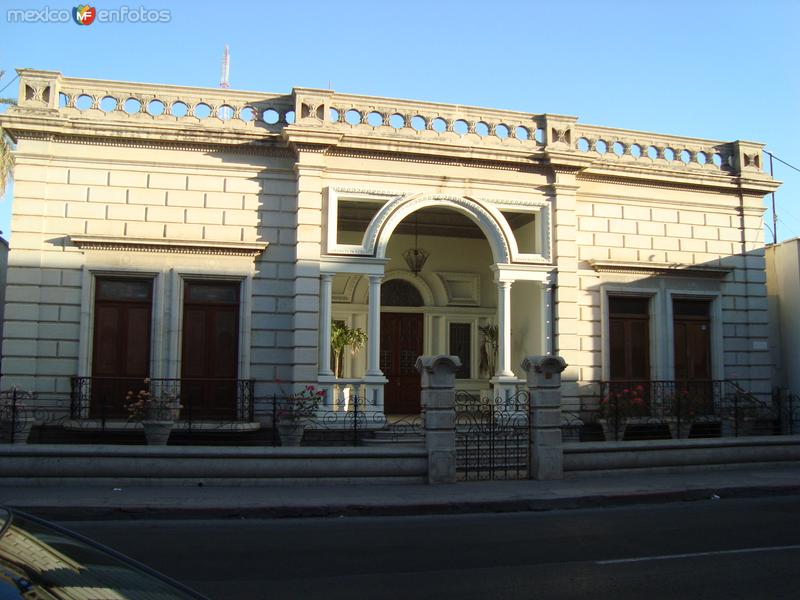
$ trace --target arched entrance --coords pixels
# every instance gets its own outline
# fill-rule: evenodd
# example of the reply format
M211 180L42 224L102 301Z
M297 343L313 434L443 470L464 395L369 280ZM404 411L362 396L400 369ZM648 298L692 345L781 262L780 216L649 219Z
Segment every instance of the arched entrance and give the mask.
M420 410L420 377L415 367L417 357L423 354L423 313L407 309L421 308L424 304L422 296L417 288L407 280L397 278L384 282L381 287L380 368L387 380L384 389L385 414L418 414Z

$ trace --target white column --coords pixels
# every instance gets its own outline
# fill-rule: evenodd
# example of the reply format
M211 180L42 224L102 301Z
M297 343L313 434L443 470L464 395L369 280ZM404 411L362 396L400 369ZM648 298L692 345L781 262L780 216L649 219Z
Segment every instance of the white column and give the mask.
M367 368L366 375L371 376L382 376L379 361L380 335L380 289L382 278L380 275L369 275L369 296L368 329L368 341Z
M514 373L511 369L511 281L497 281L498 291L498 354L497 377L513 377Z
M333 376L335 375L330 368L331 358L331 323L332 283L333 275L328 273L320 273L320 299L319 312L320 316L319 331L318 376Z

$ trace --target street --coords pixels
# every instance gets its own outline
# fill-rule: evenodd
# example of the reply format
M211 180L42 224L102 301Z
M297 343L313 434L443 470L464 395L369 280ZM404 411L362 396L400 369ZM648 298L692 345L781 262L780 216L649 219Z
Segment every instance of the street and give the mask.
M693 598L797 598L800 584L800 497L706 501L630 507L525 513L383 518L378 517L274 520L67 521L63 525L119 550L217 599L458 598L462 599L515 598L613 598L618 599Z

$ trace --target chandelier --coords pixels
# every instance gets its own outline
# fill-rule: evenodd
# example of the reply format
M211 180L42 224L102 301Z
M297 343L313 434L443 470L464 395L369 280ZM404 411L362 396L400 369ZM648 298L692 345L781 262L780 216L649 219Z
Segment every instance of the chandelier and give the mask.
M418 246L418 223L417 216L415 213L414 226L414 247L407 250L402 254L407 264L409 269L416 277L420 273L429 256L428 252Z

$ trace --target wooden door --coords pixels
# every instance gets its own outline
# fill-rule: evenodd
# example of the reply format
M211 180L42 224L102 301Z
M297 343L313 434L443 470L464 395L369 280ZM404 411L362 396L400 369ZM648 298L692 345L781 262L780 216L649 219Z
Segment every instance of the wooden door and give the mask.
M621 297L609 297L610 377L611 381L646 382L650 380L649 347L649 299L644 297Z
M381 313L380 368L388 380L384 392L385 414L418 414L420 410L420 376L415 367L417 358L422 355L423 343L423 314L389 313Z
M705 300L681 300L675 299L673 303L675 376L676 381L702 381L711 379L709 302Z
M239 284L228 282L186 282L184 296L181 399L185 418L190 419L223 420L236 418L239 333Z
M135 393L144 387L144 379L149 376L150 359L152 284L151 280L96 278L95 294L91 396L90 405L90 418L128 418L128 413L125 404L126 395L129 390Z

